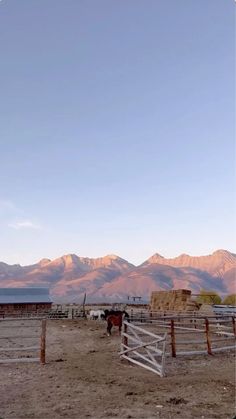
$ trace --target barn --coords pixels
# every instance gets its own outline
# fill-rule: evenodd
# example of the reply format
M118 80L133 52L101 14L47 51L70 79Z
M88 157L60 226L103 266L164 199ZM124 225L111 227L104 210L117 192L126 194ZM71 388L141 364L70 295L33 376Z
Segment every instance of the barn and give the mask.
M33 315L41 314L50 311L52 304L48 288L0 288L0 317L12 316Z

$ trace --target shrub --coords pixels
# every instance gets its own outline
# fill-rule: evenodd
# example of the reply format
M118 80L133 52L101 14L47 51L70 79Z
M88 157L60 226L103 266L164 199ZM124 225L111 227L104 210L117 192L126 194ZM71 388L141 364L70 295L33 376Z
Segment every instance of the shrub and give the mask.
M231 294L226 297L225 298L223 302L223 304L228 305L236 305L236 294Z
M198 303L205 304L221 304L221 297L214 291L210 290L206 290L202 289L200 292L200 294L197 298L196 300Z

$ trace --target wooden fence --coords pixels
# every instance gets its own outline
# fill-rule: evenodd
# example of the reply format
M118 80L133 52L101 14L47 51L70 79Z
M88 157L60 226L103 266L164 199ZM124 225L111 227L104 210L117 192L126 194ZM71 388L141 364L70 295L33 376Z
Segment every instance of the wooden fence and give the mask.
M128 361L140 366L161 376L162 378L165 374L165 359L166 337L166 333L161 336L155 334L126 321L124 321L122 335L122 339L120 356Z
M41 364L45 364L46 360L46 319L29 318L11 319L0 319L0 354L4 357L0 359L0 364L3 364L19 362L35 362L40 361ZM33 352L38 352L38 357L33 357ZM15 357L17 353L19 357ZM13 357L10 356L12 353Z
M6 315L3 311L1 312L0 310L0 320L6 318L16 318L14 319L23 318L45 318L58 320L61 319L73 319L84 318L86 317L85 312L79 309L71 308L69 309L62 310L58 309L53 309L49 311L41 312L43 311L37 312L38 311L33 312L29 312L21 311L23 312L13 313L15 312Z
M197 311L193 311L189 312L183 311L159 310L157 311L146 310L134 309L132 308L129 312L132 321L139 320L140 322L144 322L149 319L163 319L168 318L166 319L175 318L202 318L209 317L220 318L226 316L236 316L236 313L232 311L232 312L219 312L211 314Z
M203 317L195 314L190 316L185 314L173 315L166 315L161 317L155 316L139 316L131 317L131 321L138 325L143 325L154 333L162 333L167 332L168 355L175 357L179 355L192 355L207 354L211 355L216 352L222 352L235 349L236 328L235 323L235 316L225 315Z

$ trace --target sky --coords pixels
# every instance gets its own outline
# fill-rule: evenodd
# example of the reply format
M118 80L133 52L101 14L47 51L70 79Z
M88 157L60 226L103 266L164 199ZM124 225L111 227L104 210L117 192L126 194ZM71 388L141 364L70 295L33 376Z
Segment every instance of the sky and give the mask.
M0 260L9 263L31 264L47 256L52 259L68 253L75 253L80 256L99 257L109 254L116 254L136 264L141 263L156 252L166 257L174 257L182 253L197 255L209 254L218 248L235 252L235 127L234 123L235 65L235 2L231 0L36 0L1 0L0 5Z

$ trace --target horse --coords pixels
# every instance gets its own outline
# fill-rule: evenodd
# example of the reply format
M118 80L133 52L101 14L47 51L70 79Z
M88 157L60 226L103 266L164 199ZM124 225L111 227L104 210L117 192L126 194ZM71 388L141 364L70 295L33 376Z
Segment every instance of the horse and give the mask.
M111 330L113 326L118 326L119 330L119 336L121 333L122 326L123 320L124 318L128 320L129 322L129 315L124 309L123 311L117 310L106 310L108 309L104 310L104 317L107 321L107 335L110 336L111 336Z
M88 314L89 319L96 320L98 319L99 320L103 319L105 315L104 311L102 310L90 310L89 315Z

